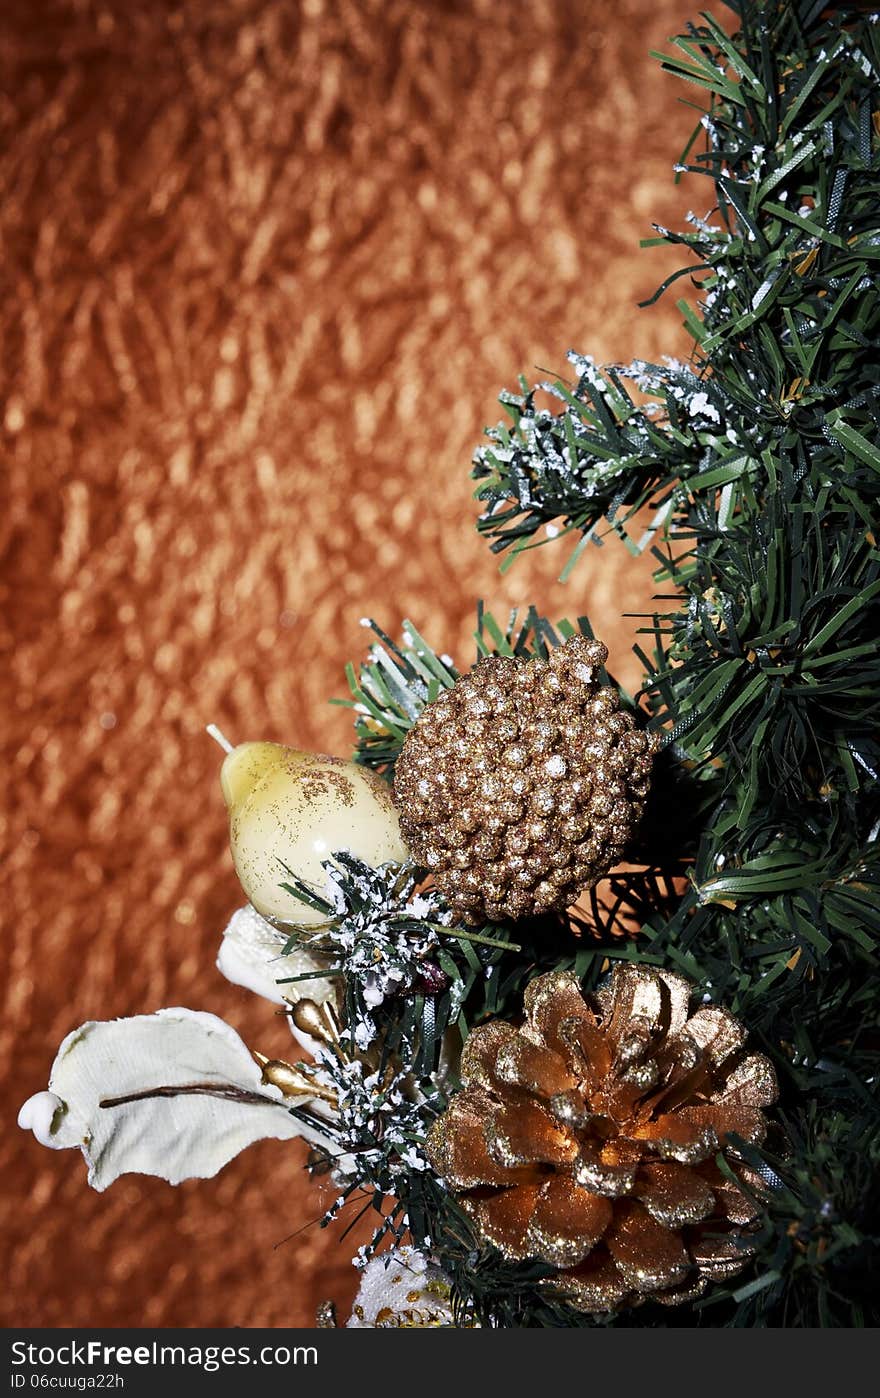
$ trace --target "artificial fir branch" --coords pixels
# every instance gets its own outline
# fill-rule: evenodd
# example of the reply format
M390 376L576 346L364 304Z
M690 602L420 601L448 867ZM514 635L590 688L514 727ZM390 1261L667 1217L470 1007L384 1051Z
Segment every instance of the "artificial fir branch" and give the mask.
M703 176L708 212L688 214L686 232L658 229L658 240L680 246L689 260L660 290L689 276L698 294L681 306L694 343L690 361L600 368L588 355L569 353L571 375L501 395L510 422L493 428L473 459L483 534L510 559L544 535L577 541L565 577L593 537L613 529L633 551L652 549L665 610L645 620L644 689L635 698L666 738L630 870L616 872L580 918L560 919L545 941L517 923L522 952L496 951L463 1000L461 1031L489 1016L515 1013L525 985L545 966L571 967L591 989L622 956L681 970L707 999L740 1014L776 1066L783 1091L779 1137L768 1154L743 1145L743 1155L770 1181L753 1269L675 1313L652 1305L597 1320L578 1316L537 1289L542 1269L506 1261L476 1238L448 1192L428 1171L402 1176L396 1188L415 1240L429 1238L468 1313L494 1325L860 1325L878 1321L880 1027L875 977L880 925L880 744L880 557L875 536L880 470L877 426L880 407L880 22L857 5L826 6L811 0L741 0L732 39L709 14L679 37L663 63L706 107L677 172ZM402 649L380 633L366 666L348 672L357 716L358 759L390 776L405 735L425 705L456 681L457 669L408 626ZM552 626L532 611L504 627L480 611L477 654L544 654L575 628Z
M586 538L604 525L624 533L638 510L651 504L655 518L632 546L645 547L673 524L682 525L699 500L716 501L722 528L734 518L751 481L764 481L767 457L791 460L798 481L813 472L815 485L832 485L867 525L880 482L880 452L875 443L880 374L876 352L880 315L878 287L876 120L880 43L877 25L854 7L822 8L778 0L742 6L743 31L734 47L710 18L677 41L683 56L663 60L668 70L701 85L709 101L697 131L706 147L681 168L710 177L714 205L705 216L689 214L693 231L683 234L660 230L660 240L684 246L693 260L681 271L700 277L697 310L682 302L695 343L692 365L635 362L625 368L600 370L589 356L570 354L575 380L545 385L565 406L559 415L536 405L537 394L523 381L520 393L501 396L513 424L492 429L474 459L479 498L488 503L479 526L499 550L532 539L540 524L557 521ZM647 407L637 406L626 385L627 378L652 398Z

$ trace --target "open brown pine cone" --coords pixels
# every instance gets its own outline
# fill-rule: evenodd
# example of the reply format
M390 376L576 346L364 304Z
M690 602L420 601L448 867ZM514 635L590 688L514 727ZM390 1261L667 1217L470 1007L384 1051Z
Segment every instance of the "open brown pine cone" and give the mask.
M707 1004L689 1016L690 984L672 972L627 964L615 968L609 987L585 998L574 974L559 971L538 977L527 988L522 1027L496 1020L472 1031L460 1065L463 1085L429 1136L429 1156L485 1239L510 1259L538 1258L559 1270L544 1283L582 1311L609 1311L650 1298L671 1305L698 1296L710 1281L735 1274L750 1256L749 1233L758 1212L752 1200L720 1170L716 1157L720 1149L735 1178L756 1187L762 1182L738 1160L726 1137L731 1132L754 1144L763 1141L767 1124L761 1109L777 1099L774 1068L763 1054L744 1054L745 1029L727 1010Z

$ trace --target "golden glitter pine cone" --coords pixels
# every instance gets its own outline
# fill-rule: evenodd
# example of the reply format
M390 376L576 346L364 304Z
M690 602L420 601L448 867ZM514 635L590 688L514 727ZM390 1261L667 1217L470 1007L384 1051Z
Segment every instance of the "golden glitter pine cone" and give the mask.
M617 691L599 683L599 670L608 655L603 643L577 635L552 651L548 660L494 657L484 659L425 709L408 734L395 767L394 792L402 831L415 860L433 873L436 884L458 916L467 922L515 918L571 905L583 890L594 885L619 861L644 808L656 738L636 728L631 715L620 711Z
M777 1100L774 1068L763 1054L744 1054L745 1028L727 1010L706 1004L689 1016L690 984L666 970L626 964L616 967L609 987L586 997L573 973L559 972L539 976L527 987L522 1027L497 1020L475 1029L467 1040L460 1069L464 1086L432 1128L428 1145L430 1159L485 1239L512 1260L540 1259L559 1270L543 1284L584 1312L609 1311L650 1299L673 1305L699 1295L711 1281L736 1274L750 1257L748 1233L758 1214L750 1198L720 1170L715 1158L720 1149L735 1176L754 1187L762 1183L724 1142L731 1132L756 1145L764 1139L767 1124L761 1108Z

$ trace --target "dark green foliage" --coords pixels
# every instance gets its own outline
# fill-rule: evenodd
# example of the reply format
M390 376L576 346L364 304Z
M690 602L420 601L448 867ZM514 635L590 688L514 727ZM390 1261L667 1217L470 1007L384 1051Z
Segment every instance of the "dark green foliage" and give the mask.
M682 755L697 762L710 754L720 758L718 735L724 733L724 769L736 782L746 773L743 821L757 801L784 803L872 790L880 754L877 739L880 702L877 636L880 631L880 553L866 542L864 527L828 486L811 499L793 479L790 460L767 461L766 491L758 498L751 489L732 526L722 533L706 508L676 537L691 546L687 553L664 563L664 585L671 581L687 601L687 608L666 614L655 626L656 668L645 689L659 721L674 721L673 739Z
M548 524L578 540L566 576L590 539L613 529L633 551L653 549L660 610L645 623L644 686L634 703L666 737L630 871L618 873L590 916L542 943L525 924L503 933L524 949L497 953L487 987L465 1005L466 1024L515 1010L524 985L545 963L574 967L590 987L617 956L670 965L692 978L700 993L737 1013L776 1066L782 1088L777 1133L764 1155L742 1148L769 1182L757 1257L750 1270L678 1312L650 1305L611 1319L577 1317L536 1290L537 1274L479 1246L457 1208L430 1175L412 1176L407 1204L417 1236L430 1236L462 1295L483 1320L510 1325L863 1325L879 1320L880 1012L876 971L880 926L880 555L875 538L880 470L880 26L855 4L832 7L809 0L740 0L733 40L706 14L661 61L706 107L679 170L701 174L710 210L684 233L657 232L686 252L697 304L680 303L695 344L690 362L599 369L589 357L571 354L575 377L501 396L511 422L490 430L474 461L482 533L511 560ZM390 775L405 732L421 710L457 673L412 632L408 649L379 648L351 685L358 704L358 759ZM571 632L532 613L504 629L480 613L478 652L534 654ZM641 935L620 937L620 912Z

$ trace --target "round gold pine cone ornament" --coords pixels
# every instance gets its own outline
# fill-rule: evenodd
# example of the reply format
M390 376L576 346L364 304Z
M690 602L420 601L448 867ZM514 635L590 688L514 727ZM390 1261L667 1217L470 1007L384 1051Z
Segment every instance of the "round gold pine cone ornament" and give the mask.
M576 635L552 652L548 661L487 657L426 708L407 735L395 768L394 791L402 832L415 860L433 873L436 884L458 916L467 922L515 918L568 906L617 864L642 812L657 739L636 728L630 715L620 711L617 691L599 683L598 672L608 655L604 644Z
M689 1016L690 984L674 973L625 964L614 971L609 988L585 997L571 972L540 975L527 987L523 1027L496 1020L472 1031L460 1067L464 1086L432 1128L428 1145L430 1160L473 1220L479 1235L512 1260L539 1259L559 1270L542 1284L583 1312L610 1311L650 1299L673 1305L699 1295L711 1281L736 1274L750 1256L749 1231L758 1214L750 1198L720 1170L715 1158L721 1149L735 1178L758 1188L761 1183L725 1142L729 1132L759 1144L767 1131L761 1108L777 1099L774 1068L762 1054L744 1054L745 1029L722 1007L702 1006Z

